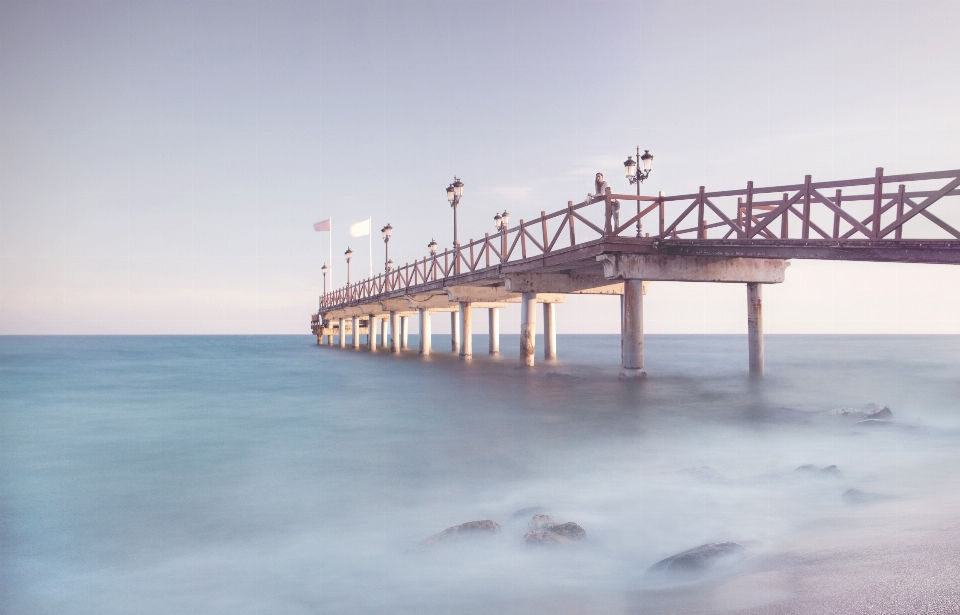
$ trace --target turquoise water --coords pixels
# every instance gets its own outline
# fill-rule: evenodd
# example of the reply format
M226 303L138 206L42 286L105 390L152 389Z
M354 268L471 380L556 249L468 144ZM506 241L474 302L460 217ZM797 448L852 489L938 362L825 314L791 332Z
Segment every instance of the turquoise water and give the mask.
M517 368L518 337L502 336L500 359L479 355L468 365L442 351L424 361L413 350L400 356L317 346L309 336L168 337L0 337L0 610L5 613L647 613L959 612L960 337L767 336L767 376L757 381L746 374L746 342L742 336L647 336L647 381L618 380L618 336L560 336L558 363ZM738 567L695 579L658 581L645 572L650 565L684 549L714 541L739 541L748 556ZM512 513L530 506L581 525L588 534L583 544L538 551L519 547L527 518ZM504 526L500 539L437 551L418 548L420 540L455 524L489 518ZM873 402L893 409L890 422L862 424L820 413ZM802 464L837 465L841 475L809 477L793 471ZM842 495L850 488L883 497L857 504ZM476 335L474 349L486 349L486 338ZM447 347L447 337L437 335L434 348Z

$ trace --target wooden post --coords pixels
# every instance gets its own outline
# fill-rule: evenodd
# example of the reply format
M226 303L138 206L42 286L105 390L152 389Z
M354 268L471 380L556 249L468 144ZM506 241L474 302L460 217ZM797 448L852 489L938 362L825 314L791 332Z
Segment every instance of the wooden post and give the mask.
M499 308L489 308L488 315L488 327L489 349L489 354L494 355L499 355Z
M751 374L764 374L764 356L762 310L762 285L758 283L747 283L748 313L749 370Z
M486 252L485 256L486 258L486 267L490 267L490 254L489 233L485 233L484 237L485 237L484 247Z
M524 259L527 257L526 242L526 234L524 230L524 220L520 218L520 222L518 231L520 234L520 238L522 258Z
M456 354L459 354L460 344L460 337L458 312L455 311L451 313L451 351Z
M541 221L543 241L542 243L543 247L543 252L546 253L549 249L549 240L547 227L546 216L546 212L542 210L541 213Z
M665 220L665 203L663 199L664 194L662 190L659 195L661 197L659 201L659 236L662 240L664 238Z
M905 184L900 184L899 186L897 202L896 215L898 220L903 214L905 203ZM902 239L903 224L901 224L895 228L895 239L898 240Z
M802 239L809 239L810 221L810 212L811 192L810 194L811 175L805 175L804 197L804 201L802 215Z
M785 208L781 216L781 239L788 239L789 231L789 216L790 210ZM783 192L783 198L784 206L788 201L788 194Z
M877 167L875 177L875 187L872 222L872 232L873 238L878 239L881 227L882 185L883 187L883 167Z
M465 302L461 301L459 304L460 312L461 336L461 347L459 355L462 360L472 360L472 312L470 302Z
M611 190L609 187L605 189L605 218L604 235L609 235L612 231L612 206L610 194L611 194Z
M752 235L751 233L753 217L753 193L754 185L753 181L748 181L747 185L746 204L746 219L745 226L746 238L749 239Z
M545 303L543 303L544 326L544 359L549 360L556 359L557 355L556 348L555 308L555 303Z
M643 280L626 279L624 283L624 293L622 297L621 337L622 363L621 377L628 378L641 378L645 376L644 366L643 321Z
M573 202L568 200L568 213L567 211L569 229L570 243L571 247L576 244L574 224L575 219L573 212Z
M833 233L832 238L839 238L839 232L840 222L841 218L839 214L835 212L834 216ZM841 202L842 198L842 190L837 188L835 195L835 204L838 209L842 208Z
M419 308L420 339L419 348L420 354L426 356L430 354L431 348L431 315L426 308Z
M535 362L536 313L536 293L532 292L522 292L521 307L520 342L520 353L521 363L526 366L534 366Z
M705 207L704 196L705 189L704 186L700 186L699 190L698 205L698 230L697 239L706 239L706 230L704 227L704 211Z

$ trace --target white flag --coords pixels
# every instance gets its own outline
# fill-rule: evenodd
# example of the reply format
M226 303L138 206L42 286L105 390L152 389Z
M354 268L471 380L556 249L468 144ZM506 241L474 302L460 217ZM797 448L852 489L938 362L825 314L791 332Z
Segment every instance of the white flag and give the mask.
M371 231L371 219L369 218L360 222L352 224L349 229L351 237L359 237L369 235Z

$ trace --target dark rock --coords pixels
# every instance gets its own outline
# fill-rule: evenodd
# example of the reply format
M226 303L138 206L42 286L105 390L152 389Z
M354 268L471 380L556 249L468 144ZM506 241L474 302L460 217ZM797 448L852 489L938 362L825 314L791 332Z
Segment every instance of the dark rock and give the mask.
M821 468L812 464L805 464L796 468L795 472L828 476L834 476L838 477L843 475L842 474L836 465L829 465Z
M894 499L894 496L882 494L867 492L851 488L844 492L841 497L845 503L852 505L864 505Z
M584 540L586 535L585 530L580 526L573 522L568 522L563 524L555 524L543 526L541 529L527 532L522 538L521 543L524 546L528 546L552 544L564 544L572 542Z
M876 411L866 415L866 420L881 419L888 419L892 418L892 412L888 406L884 406Z
M882 419L877 419L870 418L858 421L854 424L869 427L874 426L886 426L890 424L888 420Z
M703 571L720 563L742 559L745 551L743 546L734 542L722 542L705 544L674 555L658 562L651 567L650 571L677 571L692 572Z
M698 466L696 467L690 467L679 470L679 473L685 474L703 480L725 480L725 478L721 472L716 468L711 466Z
M888 406L878 407L875 403L870 403L858 408L841 408L829 411L818 413L822 417L832 417L850 420L860 421L872 419L890 419L892 416L892 412Z
M468 522L460 525L451 527L441 532L424 539L420 544L423 547L430 547L447 544L461 543L470 540L481 538L486 538L497 535L501 533L501 528L499 524L491 520L481 520Z
M833 476L838 476L836 477L843 476L837 465L829 465L819 470L819 474Z
M542 512L545 508L541 506L530 507L521 509L516 511L511 515L510 519L523 518L528 517L533 514Z
M528 531L535 531L543 529L549 526L557 525L557 521L552 515L540 514L536 514L530 520L527 527Z

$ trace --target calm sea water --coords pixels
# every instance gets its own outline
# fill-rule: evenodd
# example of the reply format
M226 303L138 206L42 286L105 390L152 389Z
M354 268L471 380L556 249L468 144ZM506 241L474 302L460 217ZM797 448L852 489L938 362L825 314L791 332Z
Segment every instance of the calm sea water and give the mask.
M500 360L481 355L469 365L441 352L424 362L413 350L404 356L320 347L308 336L204 337L3 337L0 343L0 608L3 613L818 613L957 613L960 601L960 337L857 337L767 336L767 377L749 379L743 336L647 336L648 380L639 383L618 381L618 336L559 336L560 361L530 370L516 367L518 338L504 335ZM660 559L702 543L734 540L746 548L743 562L693 578L656 578L645 571ZM553 549L520 548L527 517L513 512L531 506L586 528L585 543ZM450 526L483 518L503 525L501 538L447 549L420 549L419 541ZM820 413L873 402L893 409L890 422L865 424ZM837 465L840 474L795 472L802 464Z

